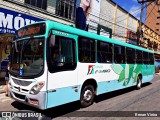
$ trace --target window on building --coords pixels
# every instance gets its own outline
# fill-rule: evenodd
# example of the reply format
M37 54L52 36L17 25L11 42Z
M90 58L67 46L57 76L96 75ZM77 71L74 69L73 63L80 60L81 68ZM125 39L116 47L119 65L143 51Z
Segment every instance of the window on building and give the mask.
M64 18L66 18L70 20L73 20L74 16L74 12L75 0L57 0L56 3L56 15L60 16Z
M111 63L112 61L112 44L110 43L102 42L98 41L97 44L97 61L100 63Z
M47 0L25 0L25 3L35 6L39 8L44 9L46 10L47 6Z
M117 45L114 45L114 59L115 63L120 64L126 63L125 62L125 47Z
M95 61L95 41L91 39L82 37L80 37L78 42L79 46L78 45L79 53L79 61L82 62L90 63L90 62L94 63Z
M160 19L160 16L158 16L157 19Z

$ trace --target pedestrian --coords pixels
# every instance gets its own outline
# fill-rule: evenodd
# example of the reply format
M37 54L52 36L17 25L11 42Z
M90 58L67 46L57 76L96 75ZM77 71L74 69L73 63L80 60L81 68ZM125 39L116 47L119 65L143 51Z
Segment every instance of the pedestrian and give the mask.
M5 78L6 84L5 91L5 95L8 96L8 84L9 80L10 68L10 61L7 66Z

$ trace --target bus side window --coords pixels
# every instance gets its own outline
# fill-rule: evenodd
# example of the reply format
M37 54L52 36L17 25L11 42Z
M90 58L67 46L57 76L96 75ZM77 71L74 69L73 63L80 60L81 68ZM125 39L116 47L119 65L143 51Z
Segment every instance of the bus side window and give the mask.
M89 62L94 63L95 61L95 40L89 39L90 38L79 37L78 42L78 48L79 60L80 62L91 63Z
M143 63L142 55L142 51L138 50L136 50L136 63L141 64Z
M125 47L117 45L114 45L114 62L117 64L124 64L125 62Z
M112 44L110 43L105 42L101 41L97 41L97 61L100 63L111 63L112 61Z
M126 53L127 63L130 64L135 64L135 50L131 48L126 48Z
M143 62L144 64L148 64L149 62L149 57L148 59L149 56L147 52L143 52Z
M149 53L149 64L154 64L154 54L153 53Z
M55 72L69 70L74 70L76 67L76 60L75 43L74 39L69 38L65 37L56 36L55 38L56 40L55 39L55 44L49 46L49 50L48 55L49 53L47 60L48 58L48 67L50 72ZM50 42L52 42L51 40Z

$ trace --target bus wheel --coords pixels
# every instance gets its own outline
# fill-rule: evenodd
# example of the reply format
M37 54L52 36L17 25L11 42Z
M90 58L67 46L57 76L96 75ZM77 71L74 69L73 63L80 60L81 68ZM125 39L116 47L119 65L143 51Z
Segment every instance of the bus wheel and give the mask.
M93 86L92 85L89 85L85 86L82 90L80 100L80 102L82 107L87 107L91 105L92 104L93 104L94 99L95 95L95 91Z
M137 81L137 89L141 89L142 85L142 80L141 76L138 76Z

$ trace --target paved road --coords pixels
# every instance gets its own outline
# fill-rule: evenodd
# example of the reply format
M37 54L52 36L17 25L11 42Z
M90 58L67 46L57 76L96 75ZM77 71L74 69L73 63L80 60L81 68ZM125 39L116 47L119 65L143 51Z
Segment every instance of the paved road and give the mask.
M13 101L10 97L6 97L5 94L6 93L2 93L1 95L0 93L0 104L7 103L5 102ZM1 109L1 105L0 107Z
M34 108L9 99L5 97L4 98L4 94L0 95L0 111L22 111L26 110L34 112L38 112L41 113L49 118L60 120L64 119L65 120L91 120L89 119L96 120L107 120L105 119L114 120L140 120L138 119L145 120L151 119L155 120L159 120L160 118L160 112L158 113L159 117L134 117L133 115L139 111L151 111L148 113L155 113L151 115L156 115L156 111L160 111L160 75L155 75L155 77L153 81L149 84L144 84L142 89L138 90L137 90L133 87L118 91L109 93L99 96L96 98L96 102L91 106L86 108L80 108L80 105L76 102L61 106L44 111L39 110ZM132 115L129 117L115 117L115 116L120 114L126 116L130 114ZM132 112L122 112L124 111L135 111L135 113ZM114 117L102 117L105 116L110 115ZM138 112L138 115L143 115L145 114L141 114ZM109 112L112 111L116 111L112 113ZM122 113L117 112L121 110Z

